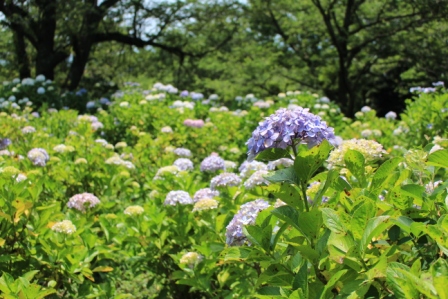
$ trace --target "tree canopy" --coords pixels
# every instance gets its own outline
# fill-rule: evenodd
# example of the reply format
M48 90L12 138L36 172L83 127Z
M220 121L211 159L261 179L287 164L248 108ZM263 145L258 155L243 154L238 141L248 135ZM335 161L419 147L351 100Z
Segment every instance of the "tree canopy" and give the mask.
M411 86L428 84L446 78L448 31L446 17L448 0L306 0L302 1L284 0L251 0L244 2L233 0L146 1L142 0L67 1L37 0L30 1L0 0L0 11L4 16L1 22L3 34L0 40L3 64L15 70L1 73L6 79L14 75L23 77L40 74L55 80L66 89L74 90L88 81L103 79L119 81L143 77L174 84L179 88L217 93L227 100L246 93L254 93L261 97L290 89L307 89L321 92L342 106L346 115L351 115L363 105L368 104L384 110L401 108Z

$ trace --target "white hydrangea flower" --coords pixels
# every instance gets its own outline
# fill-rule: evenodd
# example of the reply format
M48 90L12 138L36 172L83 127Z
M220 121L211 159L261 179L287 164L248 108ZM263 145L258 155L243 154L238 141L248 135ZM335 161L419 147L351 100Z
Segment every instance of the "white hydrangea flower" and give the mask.
M64 220L60 222L56 222L56 223L52 225L51 229L56 232L65 234L69 235L74 233L75 231L76 233L76 226L69 220Z
M144 212L144 208L138 205L128 206L124 211L124 214L130 216L134 216L142 214Z

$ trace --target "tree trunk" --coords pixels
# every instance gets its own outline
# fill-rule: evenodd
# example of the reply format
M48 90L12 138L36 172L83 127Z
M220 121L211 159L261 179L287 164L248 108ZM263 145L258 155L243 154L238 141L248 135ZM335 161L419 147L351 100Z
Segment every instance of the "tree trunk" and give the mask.
M24 36L21 32L15 31L13 31L13 39L16 57L16 59L19 71L19 77L22 79L31 77L30 63L29 62L26 49L26 44Z

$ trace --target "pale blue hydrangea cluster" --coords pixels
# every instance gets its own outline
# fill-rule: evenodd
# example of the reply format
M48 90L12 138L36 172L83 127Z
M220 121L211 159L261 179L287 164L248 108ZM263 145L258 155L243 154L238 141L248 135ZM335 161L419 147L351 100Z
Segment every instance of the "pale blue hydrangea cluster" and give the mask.
M268 174L268 171L264 170L259 170L255 172L244 182L245 189L252 189L256 187L256 186L265 185L269 185L269 182L263 177Z
M173 151L174 154L181 157L191 157L192 154L190 150L185 148L175 148Z
M179 191L170 191L166 196L166 198L164 204L166 205L170 205L174 206L178 204L185 205L189 204L193 204L193 201L187 191L177 190Z
M224 170L225 168L225 160L217 155L216 154L212 154L204 159L201 163L200 168L201 171L206 172L215 172L219 170Z
M207 198L211 198L219 196L219 194L220 194L218 190L213 190L209 188L204 188L199 190L194 194L193 201L196 202L200 200L200 199Z
M299 143L306 143L309 148L321 143L325 139L332 142L335 137L333 128L327 126L326 122L321 120L321 118L309 112L309 110L299 107L293 110L281 108L269 117L256 128L251 137L246 144L248 145L248 160L252 161L257 154L266 149L273 148L278 148L285 149L289 146L294 146Z
M270 206L268 202L262 199L258 199L241 205L240 209L230 222L226 228L226 243L230 246L241 246L249 242L243 231L243 227L247 225L252 225L254 224L259 212L269 207Z
M279 167L279 166L288 167L292 166L294 164L294 160L293 160L289 158L281 158L276 160L268 162L267 169L272 171Z
M240 171L240 176L243 178L247 178L255 172L261 170L268 170L268 168L266 164L262 162L254 161L246 161L242 163L238 170Z
M212 179L210 185L211 189L215 189L219 187L228 187L239 186L242 182L241 178L237 175L233 173L222 173Z
M190 159L186 158L180 158L176 160L175 160L173 164L173 165L178 167L180 171L186 171L194 169L194 167L193 163Z
M38 166L44 167L49 160L49 156L45 149L39 148L34 148L28 152L27 156L29 159L33 164L33 165Z
M72 208L85 213L87 208L92 208L99 204L100 204L100 200L93 194L89 193L81 193L83 194L79 194L72 196L67 204L68 208Z

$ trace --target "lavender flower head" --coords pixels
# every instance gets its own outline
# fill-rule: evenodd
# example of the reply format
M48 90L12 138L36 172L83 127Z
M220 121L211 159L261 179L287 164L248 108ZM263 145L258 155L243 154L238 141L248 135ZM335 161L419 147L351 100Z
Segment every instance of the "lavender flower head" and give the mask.
M79 211L84 212L86 211L86 208L92 208L99 204L100 200L93 194L89 193L82 193L80 194L74 195L74 196L70 198L68 203L67 204L68 208L73 208Z
M11 140L8 138L0 138L0 150L3 150L11 144Z
M196 202L202 199L207 198L211 198L219 196L219 191L210 189L211 188L204 188L199 190L194 194L193 201Z
M177 148L173 150L173 153L178 156L183 157L191 157L191 155L192 155L190 150L185 148Z
M192 170L194 167L193 163L190 159L186 158L180 158L175 161L174 161L173 165L177 166L180 169L178 170L185 171Z
M263 177L268 174L268 171L264 170L259 170L255 172L244 182L245 189L252 189L256 187L256 186L265 185L269 185L269 181L268 181Z
M27 156L35 166L39 166L44 167L49 160L49 156L47 152L44 149L40 148L34 148L28 152Z
M219 175L212 178L210 185L211 189L214 190L218 187L228 187L239 186L242 182L241 178L237 175L233 173L223 173Z
M325 139L332 142L335 137L333 128L327 126L326 122L321 120L321 118L309 112L310 110L299 107L293 110L281 108L259 125L252 134L252 136L246 144L248 145L248 161L252 161L257 154L266 149L273 148L278 148L285 149L289 146L294 146L299 143L306 143L310 148L320 143ZM300 142L295 142L296 138Z
M187 191L178 190L180 191L170 191L167 195L164 204L167 205L171 205L173 206L179 204L185 205L189 204L193 204L193 201Z
M213 154L208 157L207 157L202 161L200 166L200 170L204 172L215 172L219 170L224 170L225 168L225 160L217 155Z
M270 206L268 202L262 199L258 199L247 203L241 206L240 209L230 222L226 229L226 243L230 246L241 246L249 242L243 232L243 227L247 225L254 225L259 212L269 207Z
M266 164L262 162L257 161L253 161L249 162L250 161L244 161L239 168L241 178L247 178L251 176L254 172L261 170L268 170L268 168Z

